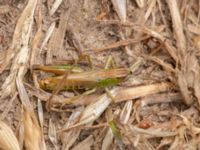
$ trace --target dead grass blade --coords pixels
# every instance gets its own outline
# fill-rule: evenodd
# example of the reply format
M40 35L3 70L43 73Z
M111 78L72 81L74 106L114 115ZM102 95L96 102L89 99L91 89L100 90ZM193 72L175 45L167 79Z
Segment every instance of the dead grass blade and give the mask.
M11 128L7 125L4 122L0 121L0 149L5 150L20 150L20 147L16 137L13 132Z
M51 17L56 11L61 4L63 0L55 0L52 6L52 7L49 12L49 13Z
M47 149L43 147L44 148L40 147L43 146L40 127L39 128L38 123L34 115L33 117L27 110L24 110L24 126L25 128L24 135L25 133L24 137L24 141L26 149L32 150L39 149Z
M180 149L182 146L184 142L183 138L184 139L183 137L176 136L174 141L169 148L169 150L171 150Z
M179 10L177 2L177 0L168 0L167 2L169 7L172 19L174 31L176 36L177 44L178 47L180 52L180 56L183 58L185 56L186 50L186 41L185 36L183 32L183 26L182 21Z
M71 131L61 133L62 149L64 150L68 150L75 142L78 138L81 130L79 129L74 129L70 130ZM69 118L67 122L64 126L64 128L67 128L71 126L76 123L79 119L84 108L82 107L80 107L75 110L74 111Z
M177 52L176 48L172 45L170 41L166 40L166 38L158 32L153 30L146 27L139 27L139 29L143 31L145 33L152 36L153 37L158 39L162 42L163 42L165 47L170 55L175 61L176 62L178 62Z
M133 107L132 108L133 104L132 100L129 101L127 101L124 106L121 112L120 117L120 122L123 124L127 124L130 117L131 112Z
M144 6L144 0L135 0L139 8L143 8Z
M115 120L112 120L108 122L110 129L111 129L114 136L116 140L120 150L124 150L124 145L122 140L122 136L120 130L117 126L115 122L113 121Z
M112 101L112 99L106 94L104 94L97 98L98 100L91 104L86 107L81 116L79 122L72 126L71 127L62 129L62 131L65 131L78 126L85 125L91 123L100 117L100 116L106 109ZM117 90L116 89L112 89L110 92L111 95L112 93L112 96L116 96L117 92Z
M65 55L63 51L63 44L66 31L68 22L68 19L70 15L70 9L65 8L63 12L61 14L58 28L55 29L52 36L51 37L48 44L48 49L46 59L46 64L52 64L52 58L53 54L54 54L60 57L61 58L62 58L64 54ZM58 39L60 40L57 40Z
M127 46L125 46L124 49L125 53L129 56L134 57L132 58L136 58L136 57L133 53L131 49ZM126 39L125 36L122 31L119 31L119 34L122 40L125 40Z
M173 85L169 83L164 82L162 83L156 83L149 85L145 85L134 87L125 88L121 88L117 89L118 92L114 98L116 103L130 100L144 97L150 95L165 92L169 91L175 87ZM87 105L93 102L95 98L101 95L95 94L90 94L92 95L87 95L80 98L78 98L74 101L70 101L70 103L65 102L67 103L65 104L80 105ZM61 99L57 99L59 100L55 100L54 103L58 102L57 104L59 105L60 102L65 103L64 101L61 101ZM37 96L37 93L33 92L34 95Z
M200 69L197 56L197 52L195 51L192 52L188 52L188 54L183 57L185 58L181 60L181 67L180 71L177 71L178 81L179 87L184 99L186 104L189 105L191 105L192 104L194 99L193 96L194 94L199 101L200 101L200 97L199 92L198 93L200 86L199 88L200 76L199 71Z
M30 113L34 113L34 110L31 103L30 102L28 95L24 86L21 79L17 78L16 77L16 82L17 88L19 92L19 96L21 100L22 104L26 109L27 107L27 111L28 109Z
M70 15L71 11L69 7L68 10L66 7L63 12L62 12L60 16L59 25L55 33L55 38L57 38L52 40L56 40L52 43L55 44L53 48L52 46L53 50L53 54L56 56L57 56L58 59L63 59L63 56L66 54L64 48L63 49L64 41L65 37L67 28L68 26L68 22ZM58 39L60 40L57 40Z
M81 150L85 149L86 150L90 150L92 145L93 145L94 141L94 139L92 135L89 136L85 139L79 143L77 144L79 145L77 145L70 150Z
M23 149L24 145L24 126L23 121L22 119L19 125L18 138L19 143L20 147L20 149ZM23 113L22 110L23 112L23 108L21 111L21 115Z
M157 63L162 66L165 70L169 72L176 73L176 71L172 66L171 64L165 62L161 59L159 59L159 58L154 56L151 56L147 58Z
M87 106L83 112L79 121L78 124L83 125L83 124L87 124L94 121L99 118L101 114L102 114L112 101L110 97L106 94L103 94L103 95L99 97L97 101ZM116 94L116 89L114 89L110 91L110 95L111 93L113 97L116 96L117 92Z
M114 8L118 15L121 21L122 20L124 23L126 20L126 10L127 12L126 7L126 0L111 0L112 4L113 4Z
M183 121L187 128L188 129L192 132L193 135L199 134L200 132L200 128L193 125L195 124L191 123L193 122L191 121L186 117L182 115L177 115L180 116L183 120Z
M135 126L129 125L130 129L133 134L141 134L149 136L154 138L157 137L169 137L177 135L177 133L172 131L161 131L161 129L142 129Z
M197 26L192 24L188 24L187 28L188 28L189 31L198 35L200 35L200 26Z
M55 28L56 23L54 22L52 23L51 24L47 31L45 35L45 37L41 45L40 50L40 54L46 44L49 40Z
M22 79L26 71L27 65L26 67L29 57L30 49L28 48L28 44L31 32L31 30L33 22L33 16L37 2L37 0L30 0L24 10L17 23L13 37L13 40L10 48L7 52L7 55L3 64L1 67L0 72L2 72L10 62L13 57L15 56L14 60L13 60L9 76L6 79L2 86L3 91L1 96L2 98L6 97L15 91L15 82L16 76L18 76Z
M127 88L119 90L115 97L115 102L120 102L124 101L138 98L146 96L152 94L161 93L159 92L164 92L168 91L173 88L173 85L172 84L163 82L164 83L157 83L149 85L139 86L137 87Z
M187 105L191 105L193 103L193 99L191 99L191 93L188 88L188 84L183 72L179 72L177 73L178 75L178 82L180 89L181 92L184 99L184 101Z
M50 140L54 146L55 150L58 150L58 144L57 146L58 142L56 131L56 128L54 124L50 118L49 120L49 128L48 135Z
M34 112L33 108L31 104L27 93L22 82L18 77L16 80L17 90L18 88L20 98L24 108L23 118L24 128L24 141L26 149L33 150L37 149L46 150L46 146L43 137L44 139L43 134L38 122L37 118Z
M38 104L37 102L38 110L38 114L39 122L41 127L42 133L43 131L44 117L43 111L42 104L40 99L38 99Z
M109 128L106 133L105 137L104 137L102 145L102 149L100 150L108 150L113 140L114 136L112 130Z
M151 1L146 12L144 17L146 22L147 18L148 19L151 14L153 9L155 8L156 4L156 0L151 0ZM141 2L139 3L142 4L143 4L142 8L144 5L144 0L136 0Z
M39 53L39 46L42 35L42 16L40 6L37 7L39 7L37 11L38 11L38 25L37 23L38 28L36 33L33 39L32 45L32 49L30 59L30 65L32 71L32 65L35 64L37 59L36 58L38 57Z

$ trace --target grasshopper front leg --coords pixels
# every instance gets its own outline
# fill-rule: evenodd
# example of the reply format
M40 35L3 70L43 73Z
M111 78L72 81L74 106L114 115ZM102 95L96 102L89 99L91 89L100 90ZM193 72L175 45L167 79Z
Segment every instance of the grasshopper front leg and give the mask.
M108 88L105 88L106 93L109 98L114 102L115 102L115 98L112 94Z
M109 69L109 66L112 66L112 68L116 68L117 64L116 66L116 62L111 55L109 55L106 62L104 69ZM105 90L108 97L111 98L111 99L114 103L115 100L114 97L107 87L106 86Z

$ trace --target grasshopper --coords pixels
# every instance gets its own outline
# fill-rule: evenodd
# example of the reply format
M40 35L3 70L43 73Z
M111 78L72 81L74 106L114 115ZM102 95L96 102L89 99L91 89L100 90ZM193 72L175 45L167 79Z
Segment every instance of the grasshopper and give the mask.
M40 80L39 83L40 87L45 90L54 92L53 93L53 95L59 91L62 90L87 90L79 96L75 96L72 98L66 100L63 105L71 102L82 96L90 94L96 91L97 88L103 88L111 99L114 101L114 99L111 93L109 92L108 87L113 86L121 82L129 73L129 69L124 68L120 68L108 69L108 68L110 64L114 67L115 66L115 62L113 61L112 57L108 57L108 60L105 66L105 68L100 70L84 71L81 68L67 65L61 66L38 66L32 67L36 70L39 70L44 71L49 73L53 73L58 76L48 77ZM90 60L90 58L88 58L91 68L93 68L93 66ZM48 108L50 108L51 103L50 99L49 101Z
M117 84L124 78L129 74L128 70L124 68L115 68L117 69L112 69L92 71L76 72L69 73L67 77L64 81L64 85L62 88L62 90L76 90L97 88L104 88L108 86L112 86ZM49 66L45 67L43 66L44 67L39 67L41 70L57 74L58 76L52 77L48 77L39 81L40 87L45 90L52 91L56 88L57 84L63 79L64 70L57 68L55 71L55 66Z

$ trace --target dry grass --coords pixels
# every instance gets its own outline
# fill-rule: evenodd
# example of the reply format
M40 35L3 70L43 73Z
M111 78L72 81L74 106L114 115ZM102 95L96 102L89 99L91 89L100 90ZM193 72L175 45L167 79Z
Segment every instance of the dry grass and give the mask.
M162 1L158 0L110 0L51 0L44 3L40 0L12 1L1 0L0 5L0 81L1 85L0 102L1 119L0 124L0 149L18 150L23 149L31 150L60 149L67 150L92 149L96 150L123 149L149 150L200 149L199 141L200 137L199 118L200 92L200 66L199 62L200 36L200 27L199 22L200 16L199 1L175 0ZM90 83L102 83L107 87L91 89ZM111 78L120 78L121 83L109 84ZM48 86L53 85L53 89L48 91L43 85ZM68 68L64 68L60 65L72 65ZM81 84L84 83L84 88L78 88ZM106 60L110 61L112 65L108 64ZM109 69L110 65L114 68Z

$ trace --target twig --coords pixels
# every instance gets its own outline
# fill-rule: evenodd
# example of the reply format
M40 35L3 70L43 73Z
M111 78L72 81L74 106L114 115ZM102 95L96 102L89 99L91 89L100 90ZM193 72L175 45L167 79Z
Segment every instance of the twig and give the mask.
M179 49L181 56L181 57L185 56L186 48L186 41L185 36L183 32L183 27L181 17L179 11L178 5L177 4L177 0L167 0L170 11L172 19L174 31L176 35L177 45Z
M146 37L143 37L139 39L138 38L136 39L128 39L119 41L108 45L108 46L101 48L94 48L93 50L89 50L83 52L86 54L91 54L89 53L99 52L111 49L117 48L123 46L129 45L130 44L137 43L141 41L145 40L149 38L149 36L144 36Z

